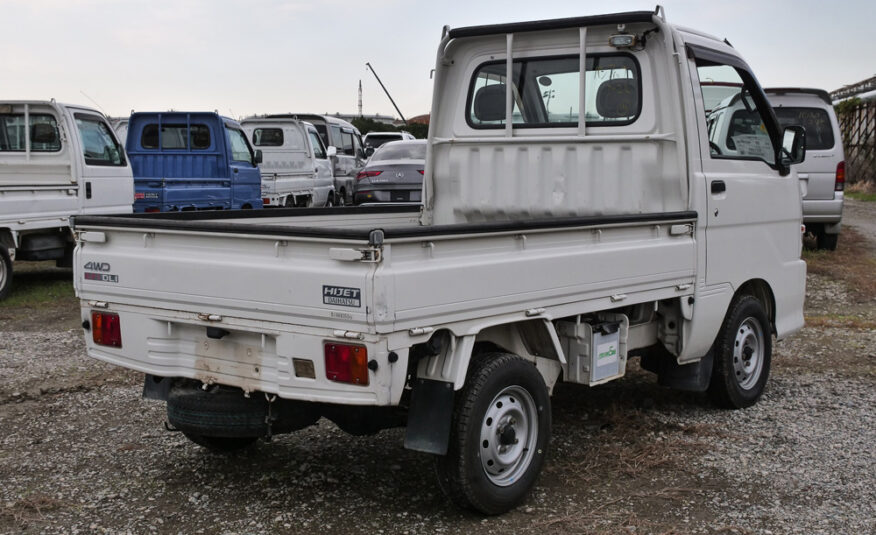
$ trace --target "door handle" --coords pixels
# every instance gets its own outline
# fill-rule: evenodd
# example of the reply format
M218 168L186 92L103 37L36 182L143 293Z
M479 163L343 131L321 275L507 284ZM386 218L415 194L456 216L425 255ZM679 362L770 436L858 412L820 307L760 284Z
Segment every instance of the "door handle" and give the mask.
M711 194L718 194L726 192L726 183L722 180L716 180L711 182Z

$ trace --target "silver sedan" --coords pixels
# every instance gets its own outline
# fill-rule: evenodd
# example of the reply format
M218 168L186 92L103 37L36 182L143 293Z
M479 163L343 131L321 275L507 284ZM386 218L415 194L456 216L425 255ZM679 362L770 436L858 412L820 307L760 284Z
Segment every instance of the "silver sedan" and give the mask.
M426 140L414 140L412 141L398 141L386 143L376 150L364 168L358 173L354 187L354 204L385 202L420 203L425 163Z

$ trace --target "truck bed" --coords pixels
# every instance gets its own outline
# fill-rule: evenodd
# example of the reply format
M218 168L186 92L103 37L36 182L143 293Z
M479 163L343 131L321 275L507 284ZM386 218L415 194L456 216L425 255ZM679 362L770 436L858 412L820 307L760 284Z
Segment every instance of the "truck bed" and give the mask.
M120 313L125 351L90 345L92 356L157 375L195 377L301 399L331 401L340 389L358 393L358 403L387 404L400 394L389 390L399 379L387 377L368 388L306 384L280 371L294 354L314 361L319 371L322 342L352 333L368 347L369 355L393 351L393 334L438 325L459 324L480 318L520 314L533 308L552 318L694 293L696 212L579 217L437 226L418 226L419 207L396 206L224 213L190 213L76 217L74 227L80 238L75 258L77 295L83 300L83 320L95 304ZM210 316L222 319L216 324L234 333L220 344L203 335ZM212 354L218 344L225 347L220 355Z

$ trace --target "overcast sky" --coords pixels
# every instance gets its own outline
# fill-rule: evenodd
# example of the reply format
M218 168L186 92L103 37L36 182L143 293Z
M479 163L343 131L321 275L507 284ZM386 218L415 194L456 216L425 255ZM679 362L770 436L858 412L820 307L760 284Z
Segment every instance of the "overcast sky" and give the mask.
M210 0L0 0L0 99L48 99L92 105L92 99L109 115L127 116L131 110L214 110L236 117L259 113L298 112L356 113L358 81L363 80L364 113L396 114L364 63L370 61L407 117L429 112L432 86L429 76L443 24L451 27L585 15L654 8L652 2L565 0L515 2L508 0L260 0L240 1ZM876 46L872 45L876 0L797 1L742 0L702 2L666 0L667 21L728 38L749 62L762 84L808 86L831 90L876 75Z

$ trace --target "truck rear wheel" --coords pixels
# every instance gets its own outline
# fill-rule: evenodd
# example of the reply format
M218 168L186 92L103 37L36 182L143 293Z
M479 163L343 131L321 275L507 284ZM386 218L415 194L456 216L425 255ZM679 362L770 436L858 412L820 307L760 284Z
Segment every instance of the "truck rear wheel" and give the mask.
M550 401L544 381L533 364L515 355L504 353L490 353L475 357L468 371L465 387L456 396L448 454L436 458L436 470L442 490L459 505L490 515L505 513L522 502L536 482L545 458L550 437L551 421Z
M771 361L771 345L770 324L763 307L759 300L749 295L741 295L733 299L712 350L714 358L711 381L707 391L716 404L724 408L739 409L754 405L762 397L769 374Z
M6 247L0 243L0 300L3 300L9 294L12 285L13 271L11 258Z

